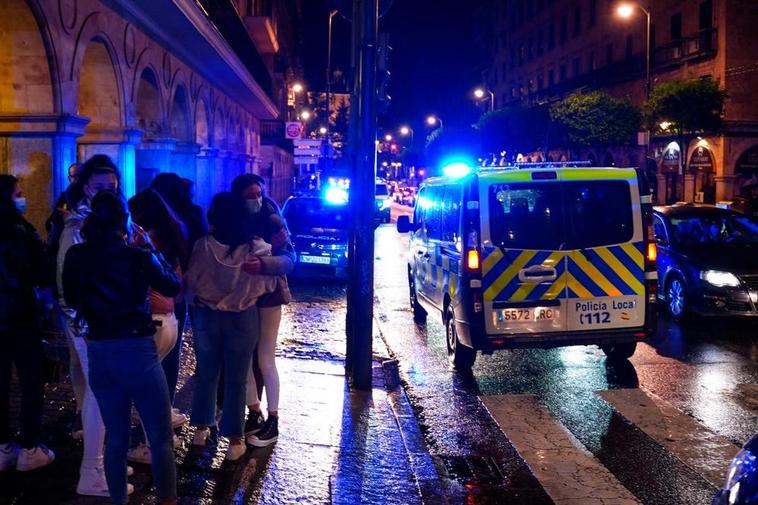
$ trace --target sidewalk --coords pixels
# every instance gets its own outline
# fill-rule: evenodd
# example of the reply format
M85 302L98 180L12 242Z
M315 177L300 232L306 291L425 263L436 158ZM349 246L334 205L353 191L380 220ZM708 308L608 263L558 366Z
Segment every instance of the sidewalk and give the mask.
M177 449L178 487L180 503L206 504L371 503L436 503L442 501L435 471L402 386L387 387L385 377L392 386L395 376L391 368L381 364L389 359L384 342L377 336L374 343L374 374L372 391L349 391L344 371L344 298L295 293L299 300L286 307L281 328L277 360L281 381L280 434L278 442L271 447L250 449L237 465L222 462L227 443L212 437L204 453L189 450L193 429L186 426L177 431L183 445ZM108 504L108 499L79 497L75 492L82 445L68 438L66 424L75 409L67 377L63 382L48 385L44 423L49 445L57 454L56 462L49 467L25 474L12 471L0 474L0 504ZM194 384L194 355L189 331L184 342L182 371L176 405L182 411L189 412ZM137 488L129 503L154 503L149 466L135 465L135 475L129 480ZM17 419L17 407L15 403L11 408L12 417Z

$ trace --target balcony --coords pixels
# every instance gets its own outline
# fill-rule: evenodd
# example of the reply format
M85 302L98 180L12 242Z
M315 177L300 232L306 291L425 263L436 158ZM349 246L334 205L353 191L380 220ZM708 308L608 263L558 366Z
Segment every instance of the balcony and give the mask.
M653 68L660 69L680 65L687 61L703 58L712 57L717 52L717 31L714 27L700 31L694 35L667 43L668 44L655 48L653 59Z

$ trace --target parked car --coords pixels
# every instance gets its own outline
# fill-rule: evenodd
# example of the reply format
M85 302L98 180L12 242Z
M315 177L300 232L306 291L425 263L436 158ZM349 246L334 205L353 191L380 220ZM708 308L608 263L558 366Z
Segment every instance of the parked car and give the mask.
M758 433L747 442L733 459L729 468L725 485L717 494L712 501L712 505L753 505L758 504Z
M347 274L348 236L348 208L346 203L336 203L320 197L291 197L286 202L282 211L290 231L297 256L294 275L326 275L332 277L345 278Z
M400 204L408 206L414 206L416 201L416 192L415 188L406 186L401 189L400 196Z
M375 200L375 216L379 223L389 223L391 219L391 202L389 195L388 185L382 179L378 178L376 179Z
M691 313L708 316L758 316L758 223L746 216L733 211L708 205L681 204L665 207L654 207L654 231L657 245L658 295L665 303L669 314L676 319L682 318Z

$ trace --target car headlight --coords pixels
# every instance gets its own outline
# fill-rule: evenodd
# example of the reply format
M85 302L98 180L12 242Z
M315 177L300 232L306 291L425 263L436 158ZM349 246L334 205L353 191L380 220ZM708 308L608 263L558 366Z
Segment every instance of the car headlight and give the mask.
M713 270L706 270L701 272L700 277L703 280L716 287L736 287L740 285L739 279L733 273Z

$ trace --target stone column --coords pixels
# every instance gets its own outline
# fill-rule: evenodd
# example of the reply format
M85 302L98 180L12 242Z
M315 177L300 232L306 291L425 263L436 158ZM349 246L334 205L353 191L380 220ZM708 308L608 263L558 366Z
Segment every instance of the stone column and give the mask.
M219 155L219 149L205 147L200 149L196 159L196 177L195 181L196 199L197 204L207 208L214 193L213 181L214 179L214 174L217 169L217 159Z
M731 200L734 196L736 175L723 175L721 176L715 176L714 178L716 185L716 202L724 200Z
M78 152L80 160L84 161L96 154L104 154L110 156L114 161L120 173L122 191L127 198L133 196L136 191L135 148L139 143L143 134L142 130L117 128L119 129L101 129L88 131L78 141Z
M153 138L143 138L141 143L137 147L135 153L135 160L136 180L137 190L140 191L148 187L156 174L163 172L173 172L171 162L172 154L175 149L177 141L172 138Z
M197 157L201 150L201 145L191 142L177 142L174 150L171 154L170 171L177 173L181 177L189 179L197 184Z
M666 192L667 188L667 175L664 173L656 173L657 193L657 204L665 204L667 196Z
M695 195L695 175L690 173L686 173L683 177L684 184L683 189L682 201L689 202L693 202Z

